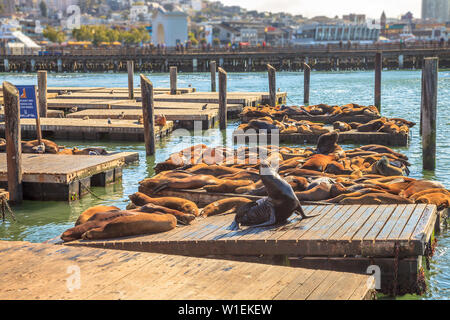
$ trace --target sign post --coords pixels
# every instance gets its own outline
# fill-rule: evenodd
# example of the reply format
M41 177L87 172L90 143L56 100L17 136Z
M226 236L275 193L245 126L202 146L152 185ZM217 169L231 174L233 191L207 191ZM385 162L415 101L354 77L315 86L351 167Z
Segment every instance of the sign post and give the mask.
M41 144L42 136L40 124L40 119L39 110L36 97L37 97L37 91L36 86L32 85L28 85L24 86L15 86L19 92L20 106L20 118L25 119L36 119L36 127L37 139L40 145Z

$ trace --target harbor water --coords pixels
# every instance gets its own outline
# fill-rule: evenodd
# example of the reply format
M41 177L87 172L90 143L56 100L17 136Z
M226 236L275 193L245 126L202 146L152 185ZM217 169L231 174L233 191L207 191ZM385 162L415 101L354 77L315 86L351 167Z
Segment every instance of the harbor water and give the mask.
M231 134L238 125L237 121L230 121L226 132L221 132L216 128L198 135L183 136L171 135L157 142L157 155L146 158L144 144L136 142L88 141L57 141L61 146L82 148L93 146L103 147L110 151L125 151L138 152L140 156L139 162L128 166L124 169L122 182L103 188L92 188L93 194L86 195L81 200L70 203L58 202L40 202L26 201L21 205L13 208L18 221L0 222L0 240L40 242L56 237L72 226L81 212L94 205L106 204L125 208L129 195L137 191L139 181L154 174L152 169L156 163L165 160L173 152L177 151L191 143L203 143L213 146L231 142ZM422 152L419 131L421 92L421 71L384 71L382 77L382 114L387 117L399 117L418 123L411 131L411 141L408 147L394 149L407 155L411 164L410 176L414 178L423 178L440 181L450 190L450 112L446 111L450 104L450 71L439 71L437 130L437 168L435 172L423 172L422 167ZM313 72L311 76L311 87L310 100L312 104L322 103L336 105L351 103L366 105L374 104L374 72L356 72ZM431 299L450 299L450 231L444 230L438 238L438 247L432 260L428 280L428 293L422 298ZM48 74L48 86L119 87L127 87L127 74L100 73L96 74L67 73L61 74ZM268 91L267 73L228 73L228 91ZM279 72L277 76L277 88L288 93L287 105L303 104L303 73ZM199 91L210 91L210 75L206 73L178 73L178 87L194 87ZM16 73L0 74L0 81L8 81L16 85L37 84L36 74ZM150 73L146 74L156 87L169 87L169 74ZM139 77L136 73L134 83L139 84ZM344 149L356 147L354 145L343 145Z

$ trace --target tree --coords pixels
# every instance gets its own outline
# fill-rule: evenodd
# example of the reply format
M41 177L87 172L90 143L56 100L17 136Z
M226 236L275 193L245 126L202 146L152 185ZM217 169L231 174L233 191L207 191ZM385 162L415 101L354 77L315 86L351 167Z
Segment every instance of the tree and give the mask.
M44 37L51 41L52 42L56 42L60 44L65 41L65 39L66 37L64 32L58 29L56 29L50 26L47 26L45 30L43 32Z
M47 6L45 1L41 1L39 5L40 10L43 17L47 17L48 13Z

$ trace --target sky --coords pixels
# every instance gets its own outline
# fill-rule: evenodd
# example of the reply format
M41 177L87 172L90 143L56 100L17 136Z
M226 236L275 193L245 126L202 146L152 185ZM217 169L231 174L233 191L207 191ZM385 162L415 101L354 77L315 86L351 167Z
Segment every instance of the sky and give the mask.
M301 14L306 17L310 18L315 16L322 15L333 17L337 15L340 17L344 14L352 13L365 14L371 18L379 18L384 10L388 18L395 18L409 11L413 13L414 17L420 18L421 12L421 0L243 0L219 0L226 5L238 5L249 10L279 12L283 11L293 14Z

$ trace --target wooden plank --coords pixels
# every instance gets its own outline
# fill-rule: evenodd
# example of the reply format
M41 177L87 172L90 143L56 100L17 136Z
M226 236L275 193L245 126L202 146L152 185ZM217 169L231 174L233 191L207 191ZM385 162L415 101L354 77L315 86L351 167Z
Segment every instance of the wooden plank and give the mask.
M321 239L325 240L329 240L330 237L344 224L348 221L355 212L359 209L360 205L351 205L344 213L344 210L340 211L343 213L340 215L335 215L331 221L330 222L330 227L327 231L322 234Z
M432 205L428 205L424 212L422 216L419 220L417 225L412 234L409 240L412 241L427 241L427 234L434 224L435 221L437 216L437 210L436 206Z
M66 299L177 299L181 300L200 299L243 299L247 300L291 298L298 286L303 284L303 288L315 288L314 279L322 279L331 272L326 271L263 265L249 263L135 252L15 242L6 243L0 241L0 270L4 286L0 285L0 299ZM355 274L339 273L339 278L347 277L347 288L352 291L365 289L353 286ZM79 287L70 278L75 276L78 268L80 277ZM324 296L328 292L323 290Z
M315 271L305 284L296 289L289 297L289 299L300 300L305 300L315 289L319 287L321 283L325 281L327 277L328 277L333 273L332 271L328 271L322 272L318 270Z
M387 239L391 239L395 240L399 239L400 235L404 228L407 223L408 223L409 219L414 211L416 207L416 205L412 206L407 206L405 210L404 210L394 226Z
M399 204L389 218L385 223L383 227L379 233L373 241L378 240L383 241L387 239L388 239L389 235L397 221L401 215L404 210L406 209L407 205L403 204Z
M331 235L328 239L329 240L333 239L334 240L342 240L344 236L346 236L347 233L358 220L369 208L367 205L361 205L352 215L335 233Z
M363 240L366 241L370 241L374 242L376 238L392 215L395 211L397 207L397 205L388 205L381 214L378 218L378 219L374 224L367 234L365 235Z
M425 211L427 207L427 204L417 204L416 208L415 209L411 215L407 223L404 227L399 237L402 240L407 240L411 239L412 236L415 229L419 222L422 215L424 214L426 215Z

